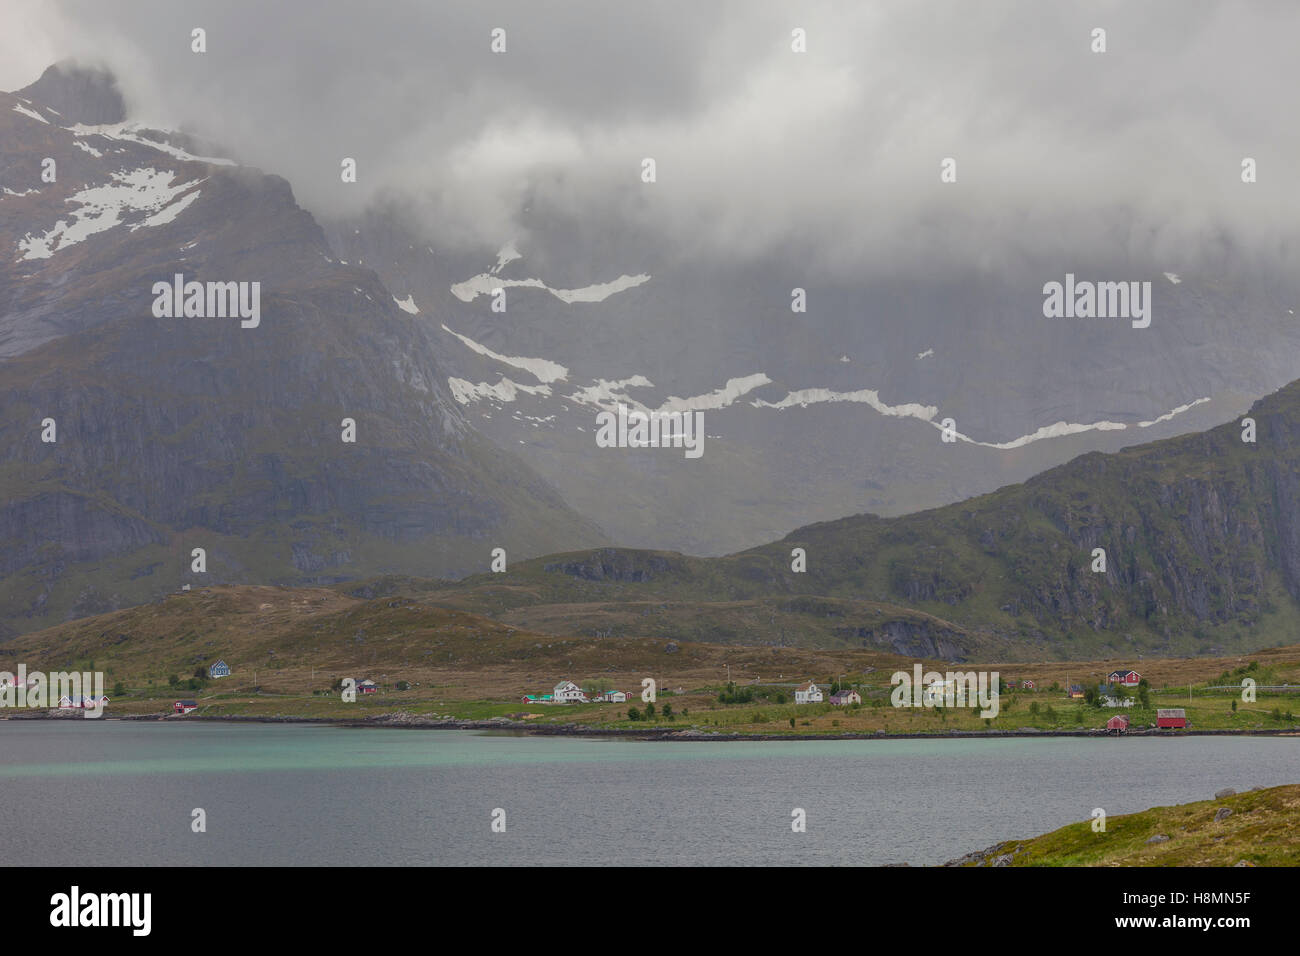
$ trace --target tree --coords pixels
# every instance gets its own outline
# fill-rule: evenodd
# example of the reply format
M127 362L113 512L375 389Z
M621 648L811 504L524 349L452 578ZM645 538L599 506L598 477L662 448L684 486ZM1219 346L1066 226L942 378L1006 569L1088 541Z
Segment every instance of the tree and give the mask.
M1150 694L1149 687L1144 679L1139 686L1138 695L1139 703L1144 710L1150 708Z
M652 702L648 702L645 709L645 715L646 719L651 720L655 719L655 704Z
M670 702L665 702L662 709L662 716L665 718L671 718L673 715L672 706Z
M126 692L123 682L119 681L115 683L113 690L113 695L115 698L125 696Z
M629 721L638 721L642 719L642 716L637 707L631 707L628 709L627 716Z

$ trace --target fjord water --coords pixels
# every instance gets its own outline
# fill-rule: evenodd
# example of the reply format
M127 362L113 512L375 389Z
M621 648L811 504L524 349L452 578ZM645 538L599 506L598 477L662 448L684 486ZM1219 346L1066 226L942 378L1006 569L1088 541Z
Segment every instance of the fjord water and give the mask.
M938 863L1008 838L1032 836L1089 817L1096 806L1112 815L1211 797L1216 790L1300 782L1300 740L1293 738L970 739L752 742L660 742L444 731L70 719L58 721L0 721L0 832L28 863L46 865L324 865L717 864L721 865ZM791 810L806 810L807 833L791 832ZM207 832L191 832L193 809L206 811ZM495 808L506 811L506 833L491 832Z

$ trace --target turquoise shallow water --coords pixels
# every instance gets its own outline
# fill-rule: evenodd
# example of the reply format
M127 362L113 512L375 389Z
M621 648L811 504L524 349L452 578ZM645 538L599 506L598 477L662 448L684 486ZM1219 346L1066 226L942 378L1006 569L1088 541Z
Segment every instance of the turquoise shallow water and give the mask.
M1290 738L909 740L680 743L522 736L468 732L356 729L309 725L234 725L170 722L0 721L0 833L14 845L40 846L42 864L225 865L625 863L722 865L936 863L1006 838L1031 835L1089 817L1095 806L1114 814L1211 797L1216 789L1300 782L1300 741ZM207 833L190 832L191 810L206 810ZM806 811L807 833L791 832L791 811ZM491 832L492 812L505 809L506 833Z

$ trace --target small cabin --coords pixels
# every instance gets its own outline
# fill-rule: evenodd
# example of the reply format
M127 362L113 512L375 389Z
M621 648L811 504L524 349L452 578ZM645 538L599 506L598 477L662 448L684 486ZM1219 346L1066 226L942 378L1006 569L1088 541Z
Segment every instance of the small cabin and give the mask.
M180 700L173 703L173 708L175 713L182 714L187 714L197 709L198 705L196 701L192 700Z
M831 704L837 706L848 706L852 704L861 704L861 698L857 691L850 689L845 689L831 695L829 699Z
M1185 729L1187 725L1185 710L1180 708L1175 709L1158 709L1157 714L1157 728Z
M224 660L219 660L209 667L209 677L214 679L228 677L231 673L230 668Z
M1131 670L1117 670L1112 672L1107 676L1108 683L1125 687L1137 687L1141 681L1141 677L1138 672Z
M1116 735L1121 735L1127 732L1129 725L1129 718L1125 715L1117 715L1112 717L1107 721L1106 728L1107 732Z

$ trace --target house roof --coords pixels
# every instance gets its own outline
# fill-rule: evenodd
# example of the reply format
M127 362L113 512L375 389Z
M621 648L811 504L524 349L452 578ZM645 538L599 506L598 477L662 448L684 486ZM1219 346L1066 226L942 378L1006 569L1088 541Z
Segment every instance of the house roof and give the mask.
M1172 718L1185 717L1185 710L1181 708L1175 709L1158 709L1157 714L1158 718Z
M180 700L176 702L184 706L197 706L197 702L193 700Z
M797 687L795 691L808 691L814 689L819 689L815 683L815 682L810 681Z

